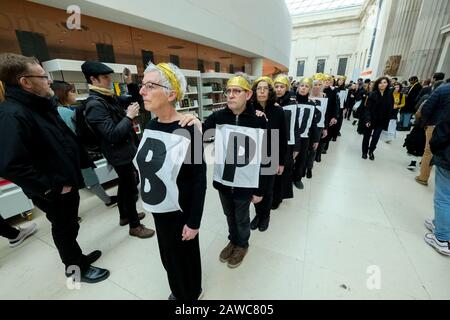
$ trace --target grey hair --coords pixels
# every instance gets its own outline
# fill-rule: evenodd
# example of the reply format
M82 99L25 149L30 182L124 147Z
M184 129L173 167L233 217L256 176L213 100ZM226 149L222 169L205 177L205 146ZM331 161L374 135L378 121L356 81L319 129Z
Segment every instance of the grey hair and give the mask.
M149 62L144 72L144 74L151 72L156 72L160 75L161 83L159 83L167 88L163 88L166 94L169 95L172 90L174 90L169 80L161 70L156 67L152 62ZM175 65L171 63L168 63L168 64L170 68L174 73L176 77L176 78L180 85L181 95L180 99L183 99L186 93L187 89L187 81L180 68Z
M252 82L248 74L243 72L237 72L236 71L235 76L240 76L244 78L247 82L252 83Z

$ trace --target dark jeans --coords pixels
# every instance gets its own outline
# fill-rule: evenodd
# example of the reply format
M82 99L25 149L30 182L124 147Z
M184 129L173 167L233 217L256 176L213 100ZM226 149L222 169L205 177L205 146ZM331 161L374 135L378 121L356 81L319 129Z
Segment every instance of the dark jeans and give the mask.
M0 216L0 236L4 237L8 239L16 239L20 232L18 229L14 228L11 226Z
M251 231L250 226L250 214L249 210L251 201L250 199L236 199L230 194L219 191L219 194L223 209L226 216L229 230L229 239L231 243L242 248L248 248Z
M132 163L120 166L115 166L114 168L119 178L118 193L118 206L121 219L129 219L130 228L137 228L140 224L136 207L136 200L138 196L138 191L137 184L138 184L135 167Z
M274 186L273 191L273 204L278 205L285 199L293 199L293 185L292 178L294 161L293 160L293 146L288 146L285 161L285 167L282 176L275 176Z
M300 151L296 158L294 166L293 181L296 182L301 181L305 173L307 160L308 160L309 138L301 138L300 147Z
M70 266L79 266L82 271L86 269L89 266L86 262L81 249L76 239L77 239L79 229L78 216L80 197L77 190L64 195L59 195L55 200L51 201L40 198L33 198L32 200L35 205L44 212L46 213L47 219L51 222L53 239L63 263L65 264L66 268Z
M367 155L369 152L372 153L375 151L382 132L384 128L366 128L364 134L363 142L362 145L362 149L363 155Z
M180 211L175 213L153 214L154 218L161 260L167 274L169 285L174 296L179 300L197 300L201 290L202 275L200 250L199 243L199 236L192 240L188 241L182 241L182 234L183 228L186 223L186 219Z
M255 208L256 214L260 219L264 219L269 217L272 206L273 200L273 192L275 179L275 175L267 177L266 191L261 202L257 204L255 204Z
M348 120L350 120L351 119L352 111L353 113L352 108L347 108L346 111L347 111L345 119L346 118Z

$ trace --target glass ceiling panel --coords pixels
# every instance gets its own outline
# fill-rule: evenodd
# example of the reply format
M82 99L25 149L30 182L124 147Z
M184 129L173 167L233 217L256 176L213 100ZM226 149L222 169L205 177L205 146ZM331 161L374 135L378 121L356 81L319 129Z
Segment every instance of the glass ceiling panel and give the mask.
M285 0L286 3L291 15L298 15L315 12L325 11L338 9L348 7L358 6L362 6L365 0Z

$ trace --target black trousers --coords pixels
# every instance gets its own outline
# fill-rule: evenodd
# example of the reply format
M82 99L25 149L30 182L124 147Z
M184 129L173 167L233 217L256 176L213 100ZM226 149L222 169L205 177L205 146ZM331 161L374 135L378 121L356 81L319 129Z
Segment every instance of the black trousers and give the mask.
M232 194L230 194L219 191L219 194L224 213L226 215L229 231L229 239L231 243L242 248L248 248L251 231L250 224L250 214L249 210L251 201L250 199L239 199L233 198Z
M77 190L64 195L59 195L55 200L51 201L40 198L33 198L32 200L35 205L44 212L46 213L47 219L51 222L53 239L62 261L68 269L69 266L79 266L82 271L89 267L78 243L76 239L77 239L79 229L78 216L80 197Z
M311 139L307 138L301 138L300 149L300 151L295 160L294 168L293 179L294 182L299 181L301 181L303 176L305 175L306 165L308 158L309 140Z
M330 128L332 128L331 132L332 132L331 138L337 138L341 130L343 124L344 118L344 109L339 109L338 117L337 121L338 120L337 124L334 126Z
M314 150L313 145L314 145L314 141L311 140L313 139L310 139L307 159L306 168L311 170L313 169L315 160L316 160L317 152L319 152L320 143L316 150ZM323 129L320 129L320 136L322 135Z
M353 111L352 109L354 108L346 108L347 114L346 112L346 117L344 117L348 120L352 119L351 118L351 116Z
M275 176L273 192L273 204L278 205L285 199L291 199L294 197L293 192L293 183L292 179L294 162L293 157L293 146L288 146L286 155L285 160L285 167L282 176Z
M156 231L161 260L167 274L169 285L174 296L179 300L197 300L201 291L202 276L201 261L199 242L199 236L192 240L188 241L182 241L182 232L187 220L180 211L175 213L153 214L155 222Z
M130 163L125 165L119 166L113 166L119 178L118 193L118 206L121 220L122 219L128 218L130 223L130 228L137 228L140 224L136 207L136 200L138 196L138 190L137 186L138 182L135 168L133 164Z
M271 176L267 177L266 191L261 202L257 204L255 204L255 209L256 215L260 217L260 219L264 219L269 217L273 202L273 192L275 179L276 175Z
M362 153L367 156L368 152L369 152L373 153L375 151L381 135L383 128L366 128L364 134L364 136L362 146Z
M3 218L4 217L0 216L0 236L4 237L8 239L16 239L20 232L18 229L14 228L7 223Z

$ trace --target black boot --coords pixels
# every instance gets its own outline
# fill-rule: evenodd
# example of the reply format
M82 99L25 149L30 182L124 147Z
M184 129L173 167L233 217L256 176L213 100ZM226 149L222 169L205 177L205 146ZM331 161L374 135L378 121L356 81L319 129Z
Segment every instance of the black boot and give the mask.
M268 229L270 220L270 215L269 217L262 219L261 220L259 224L259 230L260 232L264 232Z
M312 169L307 169L307 171L306 175L307 179L311 179L312 177Z

